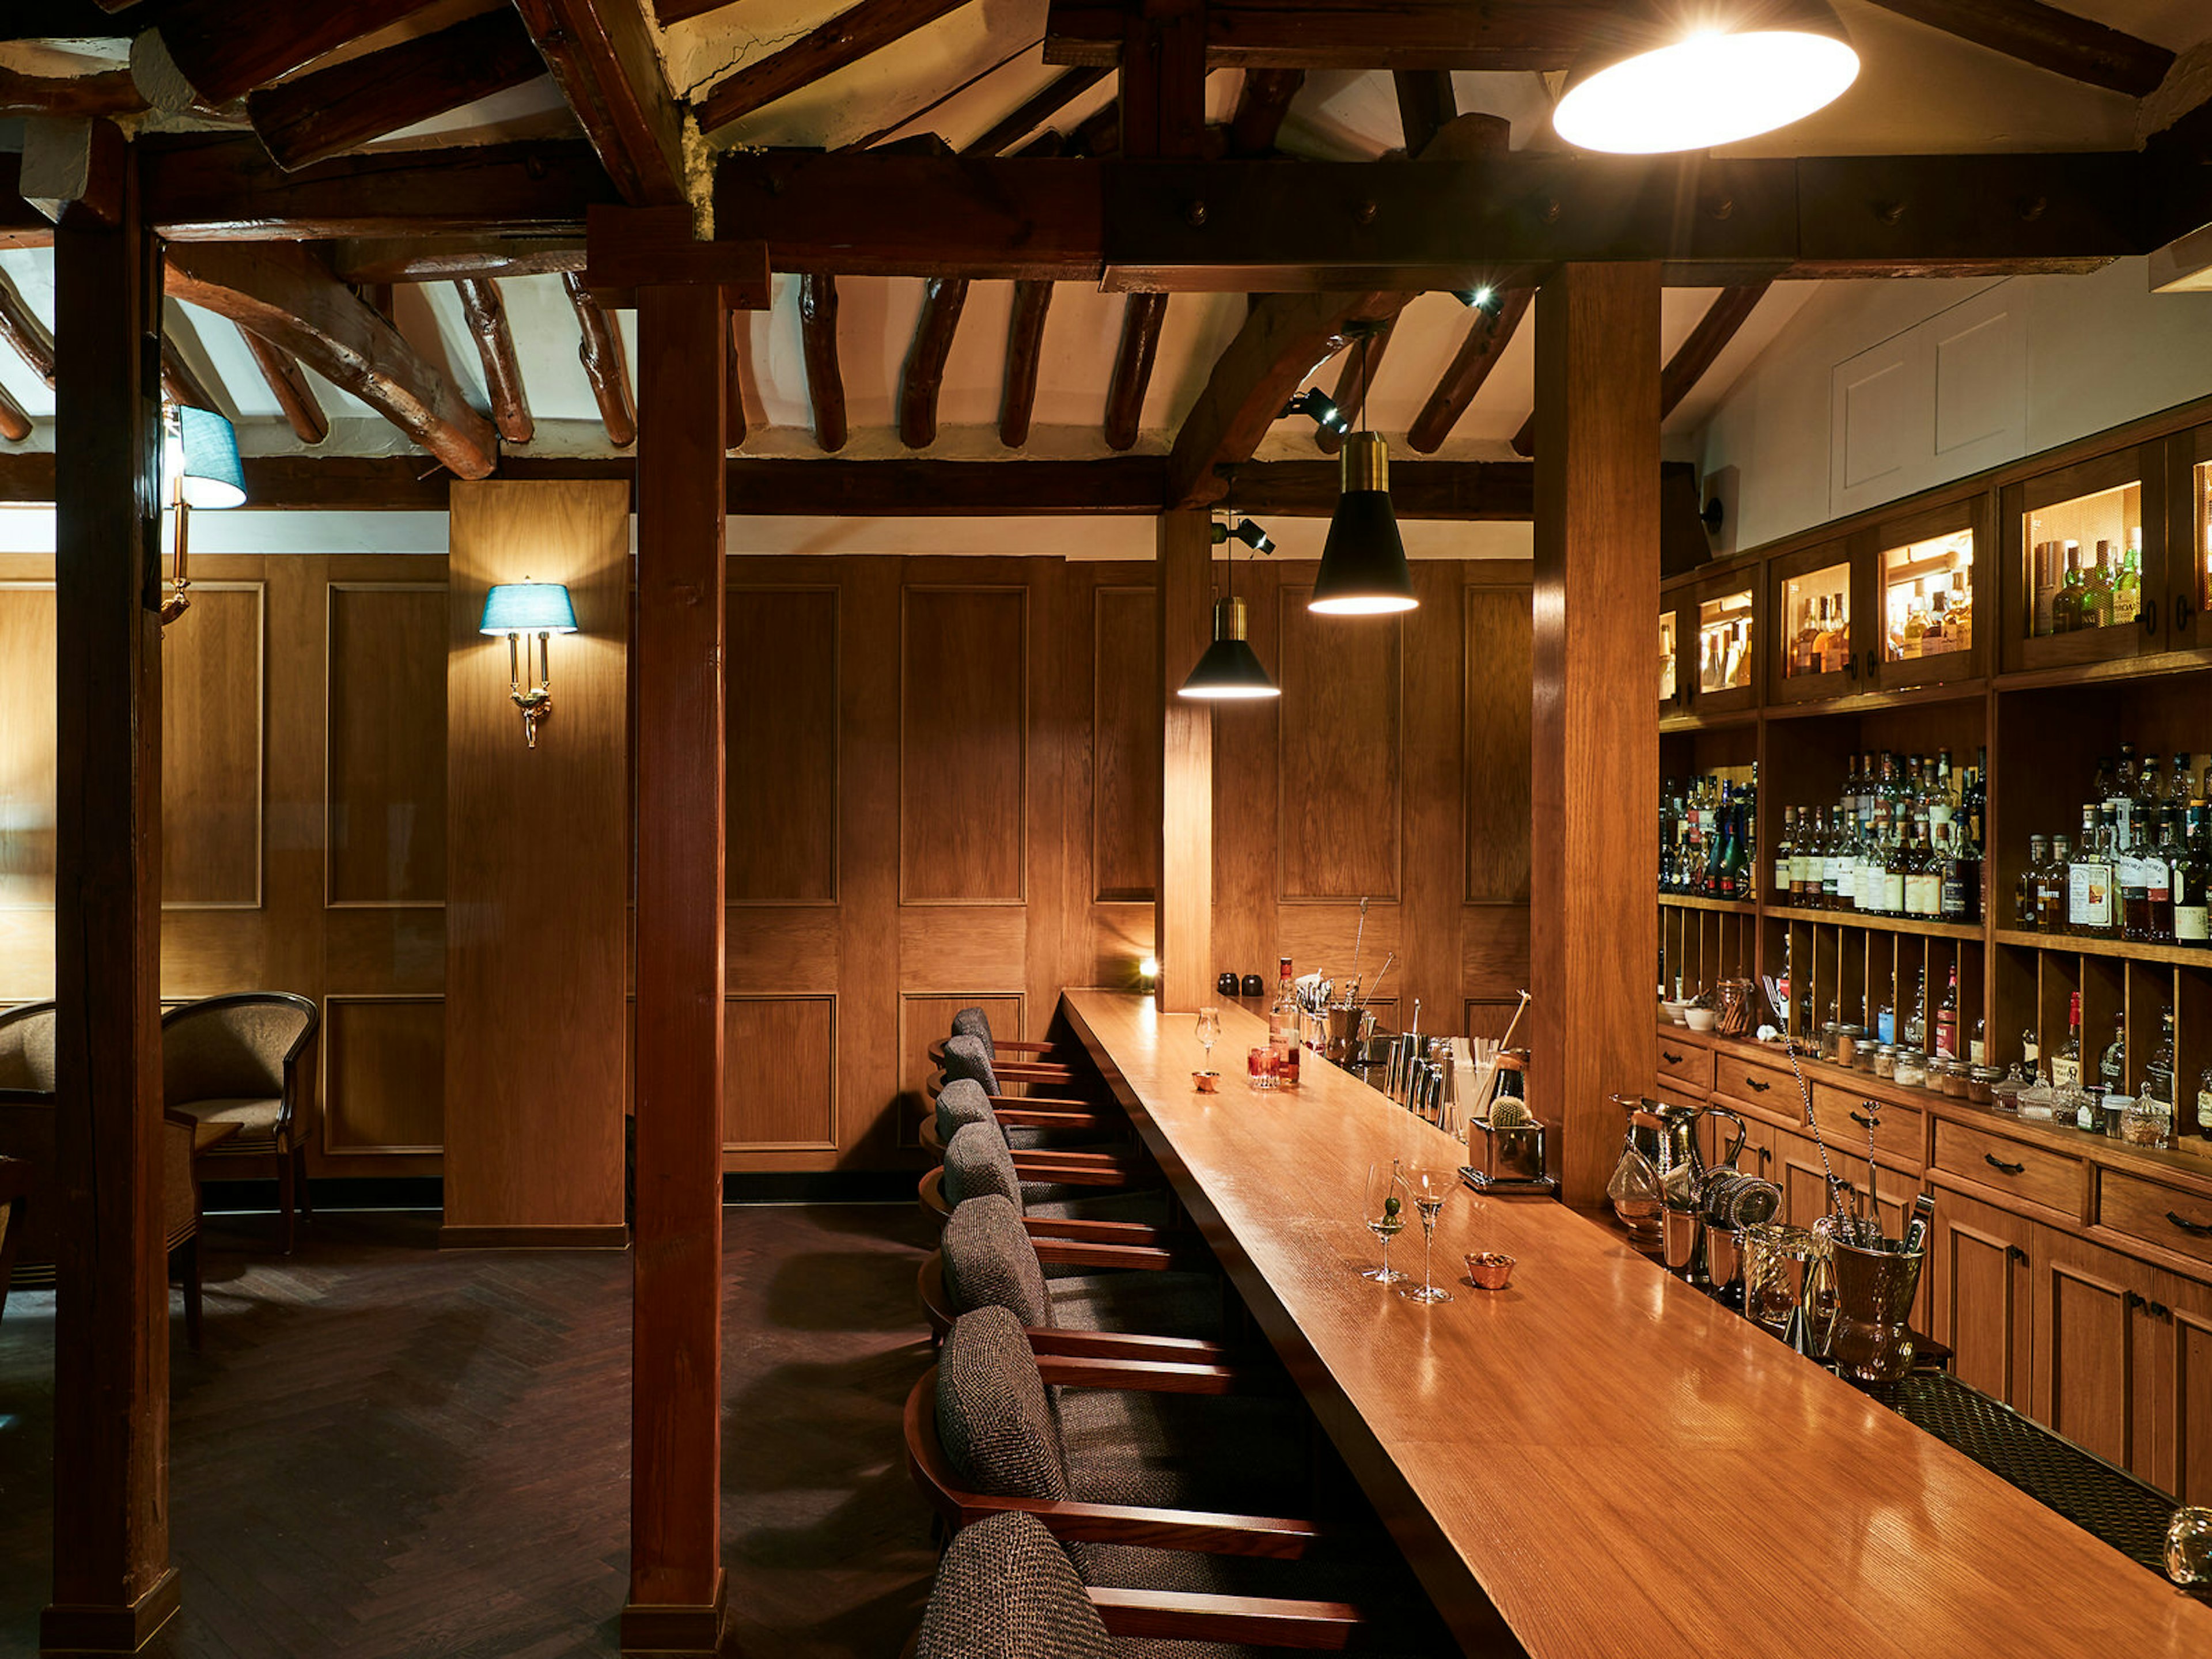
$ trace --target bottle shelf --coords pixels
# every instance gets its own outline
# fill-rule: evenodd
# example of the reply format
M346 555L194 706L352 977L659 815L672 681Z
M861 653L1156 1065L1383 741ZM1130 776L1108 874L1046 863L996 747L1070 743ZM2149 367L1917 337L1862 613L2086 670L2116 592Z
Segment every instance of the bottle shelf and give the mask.
M1657 896L1661 907L1749 916L1757 914L1758 906L1755 901L1712 899L1692 895L1662 893Z
M1857 927L1869 930L1960 940L1982 940L1985 929L1981 923L1948 923L1921 918L1892 917L1856 911L1819 909L1794 907L1768 906L1763 914L1770 917L1794 921Z
M2142 962L2212 968L2212 949L2203 945L2162 945L2016 928L1999 928L1992 935L1998 945L2027 947L2067 954L2091 955Z

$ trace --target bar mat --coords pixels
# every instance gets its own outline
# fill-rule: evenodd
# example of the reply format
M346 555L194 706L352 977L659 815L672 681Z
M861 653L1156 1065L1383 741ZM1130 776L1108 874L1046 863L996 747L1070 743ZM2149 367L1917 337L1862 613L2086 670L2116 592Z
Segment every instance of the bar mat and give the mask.
M1870 1396L2152 1571L2163 1575L2165 1537L2178 1501L1945 1372L1916 1372L1900 1382L1866 1389Z

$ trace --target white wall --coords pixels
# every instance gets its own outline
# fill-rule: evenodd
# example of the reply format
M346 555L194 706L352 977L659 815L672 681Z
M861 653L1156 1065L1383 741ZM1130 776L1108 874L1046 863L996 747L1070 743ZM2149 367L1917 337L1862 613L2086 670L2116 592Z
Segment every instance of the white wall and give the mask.
M1825 283L1725 395L1698 437L1704 471L1735 467L1736 522L1725 546L1750 548L1875 502L1844 489L1833 464L1837 368L1889 342L1904 352L1923 324L1927 336L1945 331L1934 319L1969 301L1999 302L2015 319L2025 394L2017 410L1999 411L2006 430L1995 445L1976 445L1953 460L1936 452L1931 434L1936 428L1931 380L1894 489L1876 496L1888 500L2212 393L2212 294L2149 294L2143 259L2123 259L2088 276Z

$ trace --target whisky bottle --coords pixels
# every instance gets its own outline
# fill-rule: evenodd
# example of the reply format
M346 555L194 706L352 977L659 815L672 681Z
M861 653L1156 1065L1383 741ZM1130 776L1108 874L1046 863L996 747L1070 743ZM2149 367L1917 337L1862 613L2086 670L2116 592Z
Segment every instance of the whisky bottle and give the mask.
M1774 902L1785 905L1794 902L1795 879L1794 865L1798 808L1785 806L1780 835L1772 850L1773 884L1771 890Z
M2142 855L2142 869L2147 896L2144 942L2168 945L2175 940L2172 887L2172 871L2181 853L2177 813L2170 807L2161 806L2156 810L2154 829L2146 837Z
M1908 914L1906 896L1908 853L1905 836L1899 831L1892 842L1885 863L1882 886L1881 915L1900 916Z
M2062 835L2054 838L2051 858L2041 866L2037 880L2038 930L2058 935L2069 932L2068 872L2073 850L2069 838Z
M2065 634L2078 630L2085 625L2082 602L2082 578L2081 570L2079 544L2069 539L2060 545L2063 574L2051 600L2052 634Z
M2112 626L2114 619L2114 589L2110 565L2111 550L2109 542L2101 539L2095 544L2094 561L2085 572L2081 601L2085 629Z
M2116 624L2135 623L2140 613L2141 594L2140 546L2130 544L2119 554L2118 568L2112 582L2112 620Z
M1962 820L1954 818L1948 826L1942 851L1939 897L1941 915L1946 922L1965 924L1978 919L1980 907L1981 867L1979 849L1965 833Z
M2186 809L2185 830L2172 864L2170 879L2173 935L2178 943L2202 945L2207 942L2209 921L2206 885L2212 873L2203 857L2203 826L2205 808L2193 805Z
M2034 602L2033 635L2046 636L2058 631L2054 623L2052 602L2058 589L2061 574L2058 568L2060 548L2058 542L2049 540L2035 544L2033 558Z
M2049 862L2050 843L2045 836L2039 835L2030 837L2030 858L2016 878L2013 916L2014 927L2032 932L2040 926L2042 884L2045 866Z
M2142 1093L2150 1099L2160 1114L2171 1120L2174 1107L2175 1032L2173 1011L2170 1006L2161 1008L2160 1033L2156 1047L2145 1065L2142 1078Z
M1935 1053L1945 1058L1956 1059L1959 1054L1958 1037L1959 1013L1958 969L1955 963L1951 967L1948 988L1936 1013Z
M1275 1067L1277 1087L1296 1087L1298 1080L1300 1014L1292 974L1292 958L1285 955L1279 958L1278 994L1269 1012L1269 1046Z
M2100 1068L2101 1087L2107 1096L2124 1096L2126 1064L2125 1016L2124 1012L2115 1016L2114 1036L2102 1054Z
M1940 913L1940 871L1929 843L1925 815L1916 814L1913 823L1912 842L1905 868L1905 911L1910 917L1932 919Z
M2081 1016L2081 994L2076 992L2069 994L2069 1028L2068 1038L2051 1060L2051 1079L2054 1089L2080 1088L2082 1073L2080 1036Z
M2087 805L2082 808L2082 838L2068 868L2068 931L2088 936L2109 936L2117 926L2112 884L2114 871L2107 848L2107 833L2101 809Z

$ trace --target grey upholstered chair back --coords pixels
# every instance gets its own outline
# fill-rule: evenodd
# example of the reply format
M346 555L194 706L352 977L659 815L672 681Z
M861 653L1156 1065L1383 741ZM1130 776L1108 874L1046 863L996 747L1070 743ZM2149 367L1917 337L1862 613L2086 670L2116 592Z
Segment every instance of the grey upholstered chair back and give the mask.
M1024 1328L1046 1328L1054 1323L1042 1266L1018 1208L1000 1194L989 1194L967 1200L955 1209L942 1233L941 1246L946 1289L956 1313L995 1305L1010 1310Z
M1019 1179L1002 1132L993 1124L971 1123L960 1127L946 1144L943 1170L943 1193L945 1202L954 1208L977 1196L994 1193L1012 1204L1019 1211L1024 1208Z
M286 1060L316 1022L313 1004L289 994L269 993L215 997L174 1010L163 1022L164 1097L173 1103L220 1098L273 1098L283 1093Z
M948 1082L940 1092L935 1105L936 1126L940 1142L949 1142L960 1128L970 1123L986 1124L1004 1132L983 1087L971 1079L962 1078Z
M1058 1502L1069 1497L1065 1449L1057 1409L1046 1389L1022 1325L1012 1310L986 1306L957 1318L940 1351L936 1391L936 1419L940 1444L953 1468L975 1492Z
M954 1036L967 1036L976 1037L989 1049L995 1042L988 1014L981 1007L972 1006L959 1010L953 1018L950 1034Z
M942 1557L915 1647L915 1659L1111 1659L1116 1650L1066 1552L1038 1520L1026 1513L1005 1511L978 1522L958 1533Z
M947 1081L964 1077L980 1084L988 1096L997 1097L1000 1092L992 1061L990 1047L983 1039L964 1035L950 1037L945 1043L942 1070Z
M56 1014L53 1002L34 1003L0 1013L0 1089L21 1089L51 1093L56 1091Z

